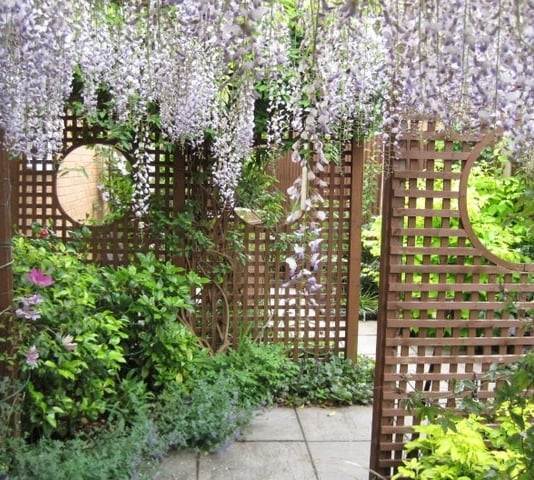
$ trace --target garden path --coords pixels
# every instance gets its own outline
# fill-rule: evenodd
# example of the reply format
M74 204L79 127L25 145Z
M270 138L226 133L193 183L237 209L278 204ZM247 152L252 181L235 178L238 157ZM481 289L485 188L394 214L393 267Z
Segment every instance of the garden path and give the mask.
M242 438L221 452L207 455L188 452L179 452L172 454L163 461L152 480L367 480L370 453L372 409L369 405L334 408L305 407L301 408L275 408L258 412L243 433ZM376 321L360 322L358 343L359 353L374 356L376 340Z

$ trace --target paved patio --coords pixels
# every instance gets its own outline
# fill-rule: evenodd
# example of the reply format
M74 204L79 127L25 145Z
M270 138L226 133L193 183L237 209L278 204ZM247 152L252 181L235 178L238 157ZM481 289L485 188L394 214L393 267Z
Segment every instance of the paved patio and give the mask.
M372 415L372 406L353 406L335 408L306 407L302 408L275 408L258 412L243 433L242 438L219 453L206 455L189 452L176 452L163 461L153 479L158 480L368 480ZM359 328L359 352L368 355L374 355L376 339L376 322L361 322Z

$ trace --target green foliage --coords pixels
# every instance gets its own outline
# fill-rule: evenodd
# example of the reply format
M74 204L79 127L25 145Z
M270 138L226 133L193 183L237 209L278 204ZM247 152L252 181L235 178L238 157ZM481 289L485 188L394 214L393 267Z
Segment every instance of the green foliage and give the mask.
M118 268L94 266L76 252L76 248L49 237L49 232L42 228L42 238L35 240L18 237L14 239L15 277L17 302L14 323L12 365L21 365L19 376L0 383L0 475L9 473L9 478L78 478L82 479L119 478L145 478L139 466L161 458L170 448L191 448L201 451L215 451L233 440L249 419L253 409L272 403L298 404L309 403L348 404L369 402L372 390L372 364L361 359L356 366L335 356L322 363L308 359L296 363L289 359L283 346L253 342L244 333L238 346L211 357L181 320L181 314L195 309L193 293L207 281L170 263L158 261L153 254L139 255L132 264ZM41 278L30 281L27 274L34 268L40 271ZM42 301L28 306L28 297L38 292ZM28 347L34 347L39 357L27 358Z
M103 268L104 281L99 302L100 306L126 318L128 323L128 335L122 343L127 361L127 369L136 372L140 378L153 388L160 388L169 382L182 383L190 370L196 356L202 355L196 336L180 321L180 314L194 309L193 291L197 288L201 288L207 281L193 272L184 273L183 269L170 263L158 261L153 253L137 254L137 261L126 266Z
M217 377L211 380L201 379L196 382L188 395L184 395L182 391L174 385L169 385L162 394L160 402L155 408L154 415L157 426L171 448L188 448L196 450L213 452L223 447L236 438L239 433L239 429L248 423L251 417L251 410L252 406L244 407L240 398L240 392L231 378L226 378L225 373L220 373Z
M313 358L300 359L298 363L299 371L288 387L284 402L288 405L320 404L339 405L370 404L373 396L374 360L360 355L355 363L349 359L344 359L332 354L326 361L317 360Z
M62 478L69 478L83 480L98 480L136 478L141 479L149 479L140 472L140 465L144 459L149 458L148 453L152 448L154 429L153 425L150 421L135 420L130 427L120 423L114 424L112 429L106 430L102 428L88 436L81 434L71 440L63 441L46 438L33 445L22 446L18 451L11 469L9 478L13 480L20 480L32 478L42 480L54 480Z
M494 254L508 261L519 263L528 263L533 259L529 256L534 244L534 205L533 198L534 186L532 178L524 171L517 168L514 172L502 145L498 146L483 153L482 157L471 170L468 187L468 198L469 216L473 229L483 244Z
M206 363L201 365L196 377L213 382L223 375L229 383L234 384L234 390L240 392L239 402L248 406L255 406L274 403L284 397L290 384L295 381L295 376L298 372L298 367L287 355L283 346L278 344L271 344L255 343L247 337L243 337L236 348L230 348L225 352L209 358Z
M260 219L268 226L276 226L280 221L285 213L284 208L285 194L277 189L277 181L276 177L268 173L271 168L269 159L259 156L254 159L250 159L243 165L242 174L236 193L236 206L247 208L259 212Z
M432 423L413 427L419 435L405 445L408 456L393 479L409 478L419 480L431 479L436 480L461 479L470 480L531 480L534 476L534 399L531 392L534 386L534 353L530 352L514 364L500 368L496 366L488 373L486 381L499 382L494 402L475 400L463 403L464 416L460 416L437 406L420 408L419 417ZM475 386L466 382L458 385L457 393L461 393L464 387L469 394ZM472 412L483 412L484 416Z
M510 466L511 456L505 452L490 448L487 443L491 437L491 428L483 424L481 418L471 415L456 422L454 430L443 429L441 425L417 425L413 429L421 435L405 445L407 453L418 452L417 456L406 460L392 480L403 479L430 480L474 480L493 479L510 480L512 471Z
M38 292L42 299L42 304L38 305L39 318L35 320L21 319L17 320L19 357L23 355L33 345L40 356L35 367L24 364L23 371L32 373L27 389L26 404L27 413L24 417L29 424L24 427L30 431L35 429L67 435L85 423L97 420L106 411L109 401L115 397L119 374L126 359L121 344L125 336L125 318L104 309L97 309L98 293L101 288L97 268L82 262L74 249L60 242L44 240L31 241L19 236L14 241L14 271L16 287L15 296L18 300ZM33 285L25 278L30 269L37 267L53 278L54 284L45 287Z

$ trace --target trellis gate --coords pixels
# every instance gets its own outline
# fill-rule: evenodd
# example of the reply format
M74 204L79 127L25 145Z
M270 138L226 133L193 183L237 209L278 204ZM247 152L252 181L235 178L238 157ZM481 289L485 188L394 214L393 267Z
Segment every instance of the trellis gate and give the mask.
M381 259L381 283L377 354L376 385L374 404L371 468L388 477L401 462L403 445L410 437L415 420L413 412L406 409L406 400L417 391L417 402L435 402L446 408L458 407L454 388L459 380L472 380L478 387L478 398L492 398L495 385L483 377L493 364L517 361L534 343L529 315L534 307L534 265L508 263L495 256L484 247L474 233L468 218L467 203L467 184L471 167L485 147L493 144L497 137L492 133L447 134L436 132L434 124L414 122L411 129L402 138L394 154L388 158L383 211L383 239Z

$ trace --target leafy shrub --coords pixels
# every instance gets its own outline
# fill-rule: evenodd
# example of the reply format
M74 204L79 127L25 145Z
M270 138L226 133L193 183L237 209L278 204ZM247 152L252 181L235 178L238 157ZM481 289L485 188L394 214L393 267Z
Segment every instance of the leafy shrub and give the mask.
M153 253L137 254L137 262L125 266L104 268L102 288L99 303L100 307L126 317L128 334L121 343L127 359L127 369L138 373L139 377L151 387L159 389L168 382L182 383L192 367L197 356L203 356L197 338L180 320L180 314L185 311L191 311L195 308L192 293L207 281L193 272L185 273L183 269L168 262L159 261Z
M409 456L392 479L441 480L455 479L470 480L531 480L534 476L534 399L531 394L534 383L534 353L529 353L516 363L503 369L495 368L488 375L491 382L500 379L495 402L470 401L465 403L466 416L457 416L446 411L431 417L432 424L420 425L413 428L419 435L404 446ZM485 412L485 418L468 411L472 409Z
M106 410L116 396L119 374L125 361L121 343L127 335L125 331L126 319L107 310L96 308L98 296L101 286L97 267L83 263L75 250L59 242L49 241L30 241L22 237L14 238L15 280L16 287L15 295L19 303L16 310L17 322L17 353L24 361L21 372L29 379L26 391L24 410L24 430L68 435L86 423L96 421Z
M289 385L284 400L287 405L322 404L341 405L368 404L372 401L373 395L374 361L367 357L359 356L356 363L349 359L343 359L336 355L331 355L326 362L312 358L301 359L298 363L298 373Z
M236 348L230 348L225 352L211 357L202 365L196 374L196 379L203 379L209 382L217 381L220 375L224 375L228 382L234 385L234 389L240 393L239 400L242 405L257 406L265 404L271 404L278 401L284 397L289 384L293 382L299 368L287 355L283 346L279 344L272 344L256 343L244 336Z

